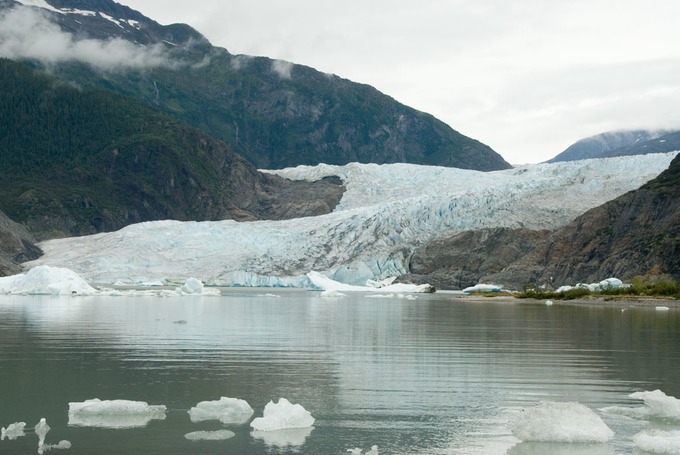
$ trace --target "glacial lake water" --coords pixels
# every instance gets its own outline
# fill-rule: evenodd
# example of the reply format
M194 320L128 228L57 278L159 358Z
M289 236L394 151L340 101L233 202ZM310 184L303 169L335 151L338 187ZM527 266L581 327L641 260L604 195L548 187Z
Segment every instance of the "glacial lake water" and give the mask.
M51 427L45 442L71 441L71 449L48 452L58 454L299 454L340 455L352 448L378 446L380 455L431 454L582 454L641 453L632 440L649 423L599 411L602 407L642 405L628 394L659 389L671 396L680 397L680 310L660 311L650 308L588 307L466 300L442 293L418 295L416 300L355 294L330 299L309 291L246 289L225 291L222 297L78 297L0 296L0 426L23 420L31 429L43 417ZM599 414L616 435L605 444L519 443L507 425L524 408L535 406L540 400L580 402ZM301 405L317 419L312 429L254 434L248 424L225 425L217 421L192 423L187 411L201 401L224 397L245 399L260 417L267 402L284 398ZM137 400L168 407L164 418L139 427L120 429L69 424L68 404L95 398ZM21 455L38 453L38 438L28 430L25 437L0 441L0 455ZM231 430L235 436L219 441L192 441L185 438L187 432ZM659 422L658 426L680 431L680 422Z

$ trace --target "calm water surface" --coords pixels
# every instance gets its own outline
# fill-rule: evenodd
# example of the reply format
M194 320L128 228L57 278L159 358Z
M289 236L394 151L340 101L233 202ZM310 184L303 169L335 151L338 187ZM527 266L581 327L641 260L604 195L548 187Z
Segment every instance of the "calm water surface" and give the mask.
M31 428L44 416L51 427L46 442L71 441L72 449L50 453L79 454L346 454L348 448L378 446L381 454L581 454L636 453L631 437L643 428L640 422L602 415L617 435L612 442L595 447L519 443L508 430L507 419L520 408L544 401L578 401L595 410L607 406L632 406L640 404L626 396L632 392L658 389L680 398L680 311L520 304L493 301L473 302L443 294L420 296L414 301L398 298L373 298L360 294L330 299L305 291L229 290L221 297L0 297L0 426L24 420ZM230 427L216 422L191 423L187 410L202 400L218 400L221 396L245 399L260 417L266 403L281 397L302 405L317 419L312 430L253 435L248 424ZM68 425L68 404L94 398L139 400L167 406L166 420L155 420L142 427L122 430ZM0 443L0 454L37 454L37 437L29 431L26 437ZM189 441L183 436L191 431L233 430L235 437L221 441Z

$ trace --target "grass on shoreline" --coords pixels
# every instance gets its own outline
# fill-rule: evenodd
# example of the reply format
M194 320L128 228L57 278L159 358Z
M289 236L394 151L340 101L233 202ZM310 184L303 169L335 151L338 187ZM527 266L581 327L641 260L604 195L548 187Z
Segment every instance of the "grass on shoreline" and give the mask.
M575 288L561 292L547 291L534 288L528 288L521 292L513 295L518 298L569 300L579 299L590 296L623 297L627 296L648 297L671 299L680 299L680 283L672 281L662 281L652 282L642 277L636 277L631 285L618 288L608 288L596 291L592 291L586 288Z

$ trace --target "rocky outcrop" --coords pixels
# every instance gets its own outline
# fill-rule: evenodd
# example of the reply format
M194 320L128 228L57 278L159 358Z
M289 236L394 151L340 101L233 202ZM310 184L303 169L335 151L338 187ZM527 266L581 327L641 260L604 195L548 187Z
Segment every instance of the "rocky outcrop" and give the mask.
M14 222L7 217L4 212L0 211L0 276L10 275L20 273L21 269L19 265L22 262L36 259L42 255L42 251L35 244L35 240L31 234L22 226Z
M611 277L629 280L638 275L668 276L680 280L680 155L678 155L666 171L640 188L584 213L565 226L554 231L537 231L504 228L468 231L433 241L417 249L411 258L409 274L401 279L408 282L430 282L440 289L459 289L479 283L492 283L517 291L528 285L555 288L565 284L590 283Z
M506 268L532 251L549 237L550 231L537 231L526 229L493 228L486 229L466 231L432 241L416 250L410 260L409 268L410 274L400 278L401 281L412 282L425 282L433 284L437 289L463 289L476 284L488 277L503 273ZM530 275L515 274L507 285L525 284Z

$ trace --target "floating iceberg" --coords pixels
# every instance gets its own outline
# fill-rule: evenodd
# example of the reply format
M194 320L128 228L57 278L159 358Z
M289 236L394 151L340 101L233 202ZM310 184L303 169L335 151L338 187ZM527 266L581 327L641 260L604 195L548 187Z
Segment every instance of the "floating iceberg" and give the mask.
M215 431L197 431L188 433L184 436L186 439L195 441L202 440L224 440L229 439L235 436L234 432L227 430L219 430Z
M145 402L124 400L100 400L95 398L84 402L69 402L69 418L68 425L77 426L117 429L143 427L153 420L165 420L166 407L162 405L149 405Z
M43 448L45 440L47 434L50 430L49 426L46 422L46 418L41 418L38 424L35 425L34 430L39 439L39 448Z
M472 293L491 293L502 292L502 288L499 286L491 284L477 284L477 285L465 288L461 291L467 294Z
M70 269L43 265L34 268L25 274L21 274L2 278L0 278L0 294L54 295L94 295L98 292L92 287L82 278Z
M47 444L43 445L39 451L39 455L47 451L52 450L63 450L70 449L72 446L71 442L67 440L62 440L57 444Z
M26 423L24 422L14 422L16 423L9 424L7 428L2 427L0 431L0 440L4 440L6 438L10 440L14 440L25 435L24 430Z
M212 295L219 296L221 292L217 289L211 288L205 288L203 282L195 278L188 278L185 282L181 287L177 288L175 292L180 295Z
M417 285L401 283L385 285L381 287L377 287L373 285L369 286L359 286L342 283L331 279L318 272L312 271L306 274L311 283L317 288L323 291L350 292L378 292L401 293L429 293L434 292L434 288L428 284Z
M202 401L188 411L192 422L199 422L207 420L218 420L225 424L242 424L248 421L254 412L251 406L244 400L235 398L222 397L218 401Z
M524 441L575 443L589 443L606 442L614 436L614 432L607 426L597 414L583 404L572 402L541 402L537 406L520 411L509 424L511 430L515 436Z
M635 392L629 395L630 398L644 401L644 406L631 407L617 406L603 408L602 411L612 414L617 414L641 420L656 419L665 419L680 420L680 400L674 397L667 395L659 389L652 391Z
M680 453L680 431L645 430L634 436L633 440L636 446L643 451L658 454L676 455Z
M299 404L291 404L286 398L281 398L277 404L271 401L265 406L262 417L255 418L250 424L253 429L257 431L272 431L312 427L315 421L311 414Z

